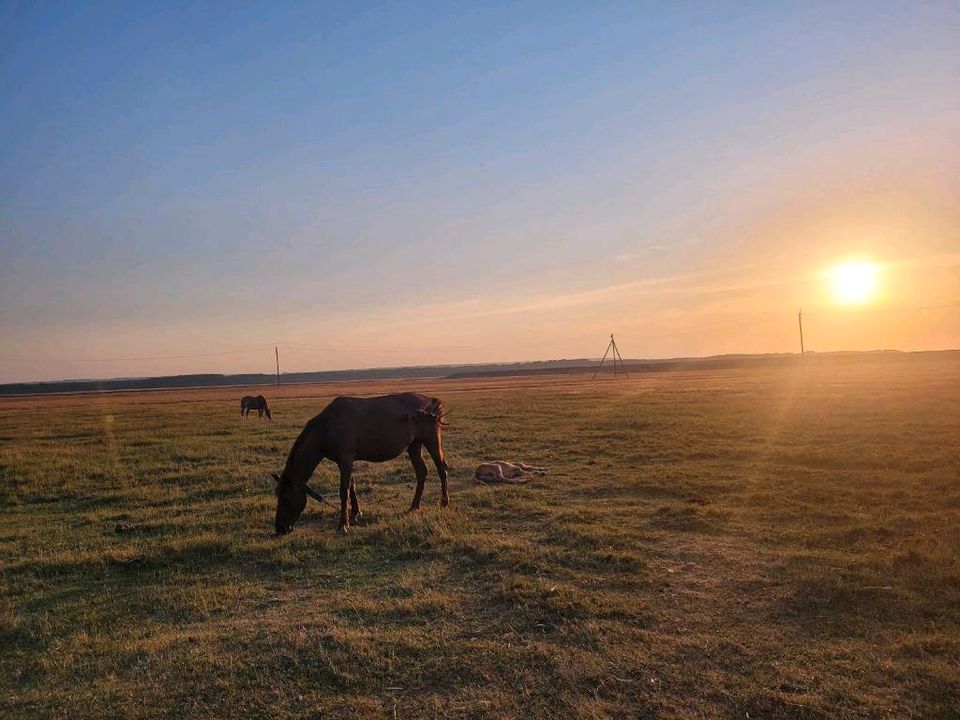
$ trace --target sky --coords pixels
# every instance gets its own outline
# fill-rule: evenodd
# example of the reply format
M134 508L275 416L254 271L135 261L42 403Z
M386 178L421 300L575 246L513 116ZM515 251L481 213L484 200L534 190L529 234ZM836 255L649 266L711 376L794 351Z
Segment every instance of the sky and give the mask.
M0 3L0 382L212 372L271 372L278 344L283 371L599 357L612 331L625 358L799 351L796 314L802 306L808 351L960 348L960 3L874 2L600 3L47 3ZM870 263L876 287L865 303L839 303L829 269L850 261Z

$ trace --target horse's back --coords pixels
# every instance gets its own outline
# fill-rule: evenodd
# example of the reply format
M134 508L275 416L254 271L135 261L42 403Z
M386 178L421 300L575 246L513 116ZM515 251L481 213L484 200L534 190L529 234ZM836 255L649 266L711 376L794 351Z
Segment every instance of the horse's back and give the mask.
M440 400L416 393L400 393L396 394L367 398L340 396L334 399L321 414L335 443L345 450L352 451L354 458L360 460L382 461L394 458L416 441L428 443L436 436L436 427L426 427L422 420L432 415L439 416L442 406Z
M329 403L323 412L335 415L368 415L379 414L389 416L405 412L409 413L442 406L441 400L417 393L409 392L365 398L349 396L339 396Z

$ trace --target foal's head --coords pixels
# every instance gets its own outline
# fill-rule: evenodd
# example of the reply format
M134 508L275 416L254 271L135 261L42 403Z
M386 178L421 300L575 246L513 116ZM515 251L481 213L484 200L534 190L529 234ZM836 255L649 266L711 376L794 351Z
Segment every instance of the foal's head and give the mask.
M306 485L302 483L295 486L287 477L273 474L276 484L275 490L277 498L277 507L275 519L275 530L277 535L282 535L291 532L294 524L302 513L307 503Z

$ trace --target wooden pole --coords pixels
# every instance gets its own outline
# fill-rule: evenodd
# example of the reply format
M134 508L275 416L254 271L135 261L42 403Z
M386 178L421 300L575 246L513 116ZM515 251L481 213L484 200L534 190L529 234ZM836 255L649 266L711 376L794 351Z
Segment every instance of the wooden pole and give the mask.
M280 386L280 376L279 361L278 348L279 347L275 346L276 369L277 385L278 390Z
M628 376L630 374L626 370L623 359L618 347L612 337L613 350L619 358L621 371L623 372L623 374Z
M595 379L600 371L609 352L612 344L612 340L613 336L611 334L611 342L607 346L603 357L600 364L591 379Z
M799 331L801 350L801 357L805 356L804 343L803 335L802 318L802 308L798 310L798 321Z

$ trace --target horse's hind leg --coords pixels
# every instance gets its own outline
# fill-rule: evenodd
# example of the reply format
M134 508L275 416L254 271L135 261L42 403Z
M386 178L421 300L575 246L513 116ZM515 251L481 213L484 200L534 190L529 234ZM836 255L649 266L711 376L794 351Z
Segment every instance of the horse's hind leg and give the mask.
M419 510L421 506L421 502L427 473L427 468L422 456L422 443L415 442L408 447L408 454L415 471L417 481L415 493L409 511Z
M449 505L448 488L448 479L447 466L444 459L440 440L438 435L435 441L427 442L426 447L436 467L440 479L441 487L441 504L444 508Z
M359 506L358 499L355 487L355 482L351 474L349 490L349 496L351 507L351 512L350 521L352 524L356 524L357 520L363 516Z
M352 460L339 462L340 476L340 492L341 510L339 522L339 530L344 533L348 531L349 523L347 512L347 501L352 482Z

